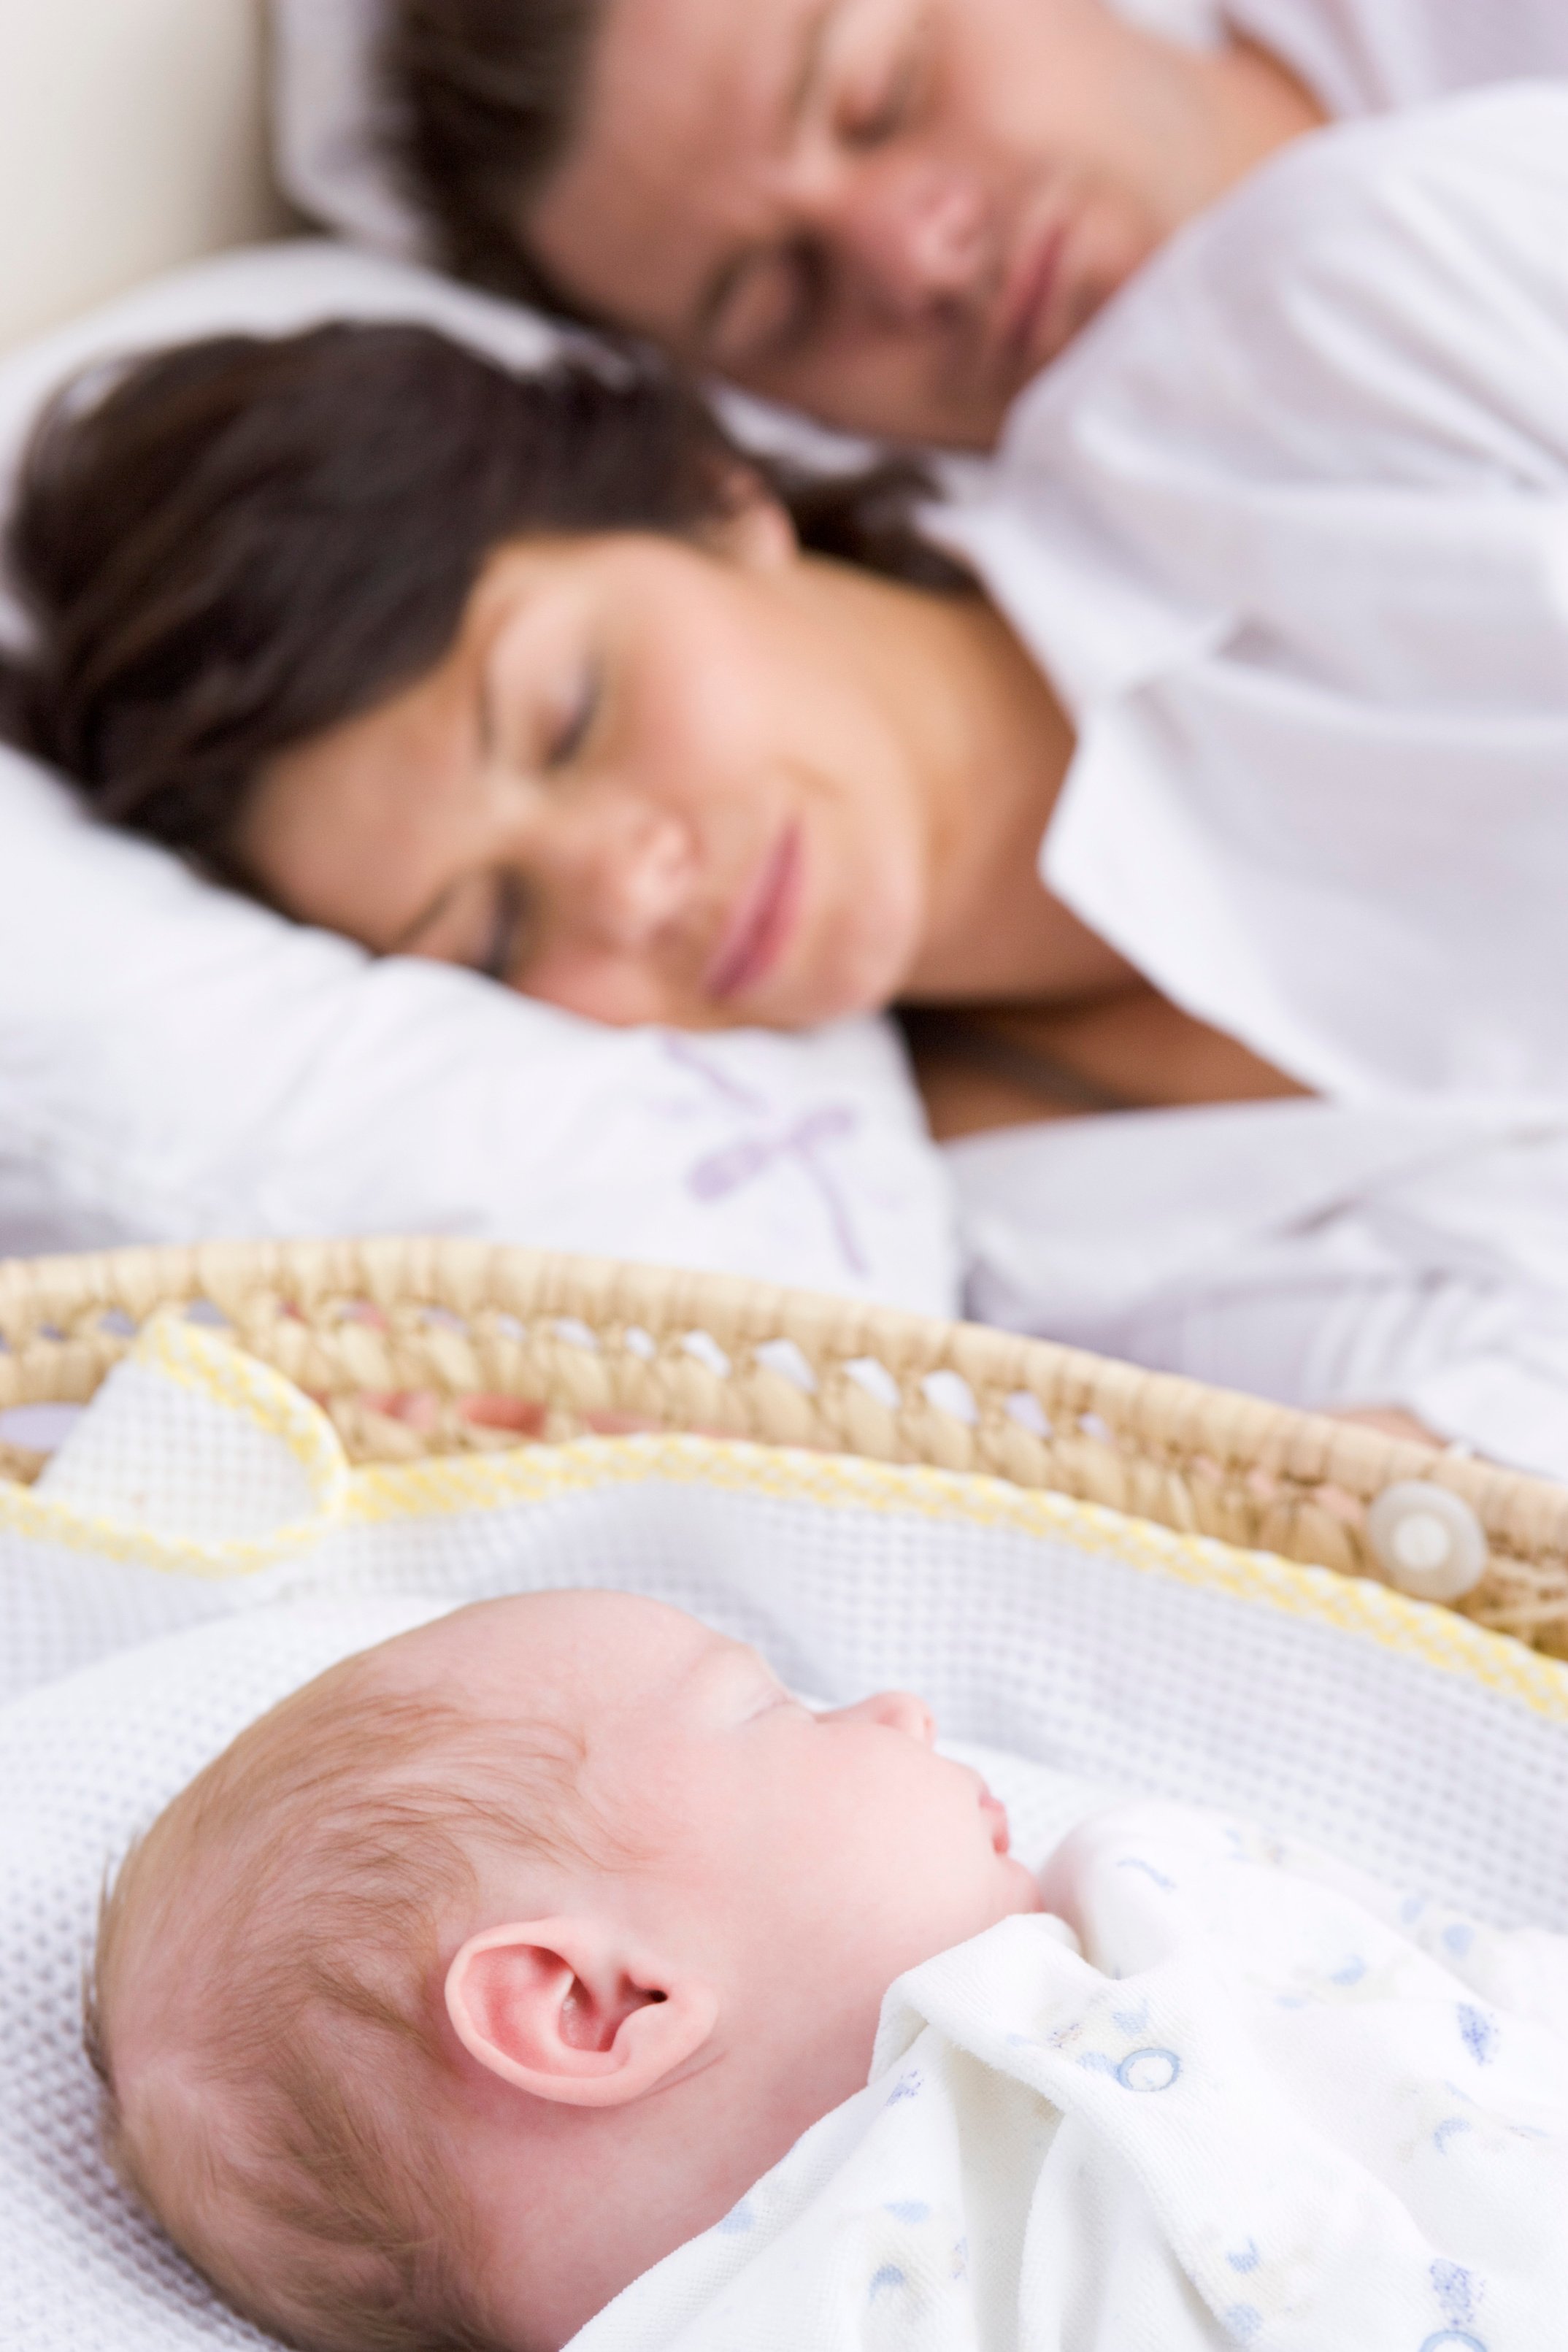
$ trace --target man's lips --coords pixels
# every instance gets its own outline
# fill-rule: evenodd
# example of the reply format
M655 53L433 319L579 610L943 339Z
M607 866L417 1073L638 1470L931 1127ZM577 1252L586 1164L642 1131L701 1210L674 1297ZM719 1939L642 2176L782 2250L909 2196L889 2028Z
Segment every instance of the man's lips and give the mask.
M760 871L740 898L703 980L706 993L714 1001L736 997L759 983L776 964L795 928L799 907L804 859L799 827L790 824L764 860Z
M1014 365L1039 362L1046 355L1039 351L1039 327L1055 294L1069 224L1061 218L1032 242L1007 280L999 308L996 342L1004 360Z

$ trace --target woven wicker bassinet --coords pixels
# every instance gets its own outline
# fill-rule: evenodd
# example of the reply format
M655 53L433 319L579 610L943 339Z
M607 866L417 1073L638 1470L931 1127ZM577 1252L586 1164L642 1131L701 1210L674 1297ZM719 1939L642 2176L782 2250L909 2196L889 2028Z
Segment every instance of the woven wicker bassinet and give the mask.
M227 1323L244 1345L322 1402L355 1459L386 1459L638 1428L685 1430L987 1474L1350 1574L1379 1574L1363 1527L1368 1506L1393 1481L1425 1477L1462 1496L1486 1528L1491 1561L1463 1611L1481 1622L1568 1657L1568 1489L1250 1399L1038 1341L737 1279L459 1242L378 1240L363 1243L221 1244L0 1264L0 1412L22 1404L85 1402L156 1308L184 1302ZM43 1456L0 1445L0 1479L36 1476Z

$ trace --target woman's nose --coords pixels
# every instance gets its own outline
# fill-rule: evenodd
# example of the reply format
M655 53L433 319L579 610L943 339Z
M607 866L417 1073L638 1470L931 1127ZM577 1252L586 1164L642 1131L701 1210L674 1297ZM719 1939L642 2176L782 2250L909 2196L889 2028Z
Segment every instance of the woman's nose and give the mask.
M682 919L691 901L700 866L691 831L679 815L631 795L621 798L597 797L593 805L578 812L556 840L556 889L573 902L569 911L597 943L625 953L646 950Z
M867 1721L898 1730L929 1746L934 1743L936 1728L934 1716L922 1699L907 1691L892 1690L877 1693L853 1706L837 1711L844 1719Z

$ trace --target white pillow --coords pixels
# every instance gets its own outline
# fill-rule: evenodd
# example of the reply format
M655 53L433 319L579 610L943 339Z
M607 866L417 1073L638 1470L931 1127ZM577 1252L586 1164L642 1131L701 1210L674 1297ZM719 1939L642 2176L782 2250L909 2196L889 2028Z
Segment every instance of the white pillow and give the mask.
M376 96L372 52L384 17L384 0L270 0L274 77L275 168L280 185L304 213L366 247L398 258L429 258L430 242L414 206L402 195L384 159L386 104Z
M957 1269L947 1180L891 1031L861 1022L805 1037L743 1032L703 1040L588 1025L452 969L405 960L381 961L200 884L165 853L89 824L58 782L16 754L0 751L0 1254L210 1236L406 1230L458 1233L754 1274L944 1313L955 1310ZM313 241L229 256L163 279L0 364L0 510L39 403L94 359L234 328L282 332L331 315L426 319L523 365L553 348L554 331L521 312L421 272Z
M61 385L99 362L221 332L288 333L336 318L414 320L441 330L519 369L539 364L564 347L587 342L519 306L503 303L427 271L364 254L313 236L243 248L170 272L8 355L0 363L0 519L9 503L15 471L41 406ZM15 610L0 604L0 627L18 628Z

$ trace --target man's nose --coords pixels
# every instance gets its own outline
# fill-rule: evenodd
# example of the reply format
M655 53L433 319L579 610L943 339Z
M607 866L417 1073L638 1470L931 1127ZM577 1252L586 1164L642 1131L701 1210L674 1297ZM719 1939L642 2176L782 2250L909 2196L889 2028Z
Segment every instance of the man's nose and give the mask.
M983 190L968 172L928 160L880 157L866 160L840 188L835 206L835 233L852 271L895 317L916 318L933 308L969 298L980 281L987 261L987 216Z

